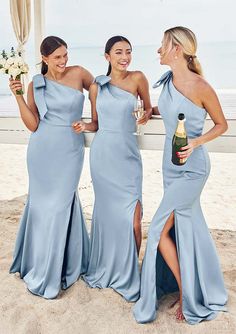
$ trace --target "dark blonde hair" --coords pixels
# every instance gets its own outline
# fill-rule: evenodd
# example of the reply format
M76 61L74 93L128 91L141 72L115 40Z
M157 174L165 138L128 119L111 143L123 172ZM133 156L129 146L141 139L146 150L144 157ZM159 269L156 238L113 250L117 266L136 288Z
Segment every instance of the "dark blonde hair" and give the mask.
M165 31L164 36L164 48L167 47L172 48L172 47L177 45L181 45L183 49L183 53L185 60L186 58L188 68L189 70L202 76L202 69L199 61L196 55L197 47L197 42L195 34L189 29L185 27L179 26L168 29L168 30Z

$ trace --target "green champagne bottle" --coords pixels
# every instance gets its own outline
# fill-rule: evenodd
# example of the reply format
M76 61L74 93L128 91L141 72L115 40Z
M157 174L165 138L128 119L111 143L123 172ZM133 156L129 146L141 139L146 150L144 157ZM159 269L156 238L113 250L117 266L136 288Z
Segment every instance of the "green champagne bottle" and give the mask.
M172 163L176 165L182 165L186 163L187 159L187 158L182 159L178 157L177 152L178 152L182 151L180 149L188 144L188 141L186 132L184 124L185 120L185 115L182 113L181 112L178 116L178 122L176 130L172 140Z

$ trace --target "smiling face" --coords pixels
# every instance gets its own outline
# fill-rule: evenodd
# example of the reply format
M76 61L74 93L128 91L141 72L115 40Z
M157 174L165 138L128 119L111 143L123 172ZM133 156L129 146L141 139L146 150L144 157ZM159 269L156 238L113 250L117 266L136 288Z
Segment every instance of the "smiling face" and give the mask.
M105 56L108 62L110 62L112 69L120 71L126 71L130 63L132 58L131 54L132 50L130 44L124 41L121 41L114 44L109 53L105 53Z
M66 66L68 59L68 54L67 49L66 47L62 45L63 46L58 47L55 51L48 56L42 56L43 61L48 64L48 67L49 71L57 72L62 73L65 71Z

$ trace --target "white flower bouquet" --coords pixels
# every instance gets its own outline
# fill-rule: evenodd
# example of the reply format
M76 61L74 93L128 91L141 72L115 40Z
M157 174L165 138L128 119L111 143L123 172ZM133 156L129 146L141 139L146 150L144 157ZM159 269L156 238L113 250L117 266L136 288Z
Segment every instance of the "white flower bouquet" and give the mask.
M21 80L21 75L24 74L28 73L29 69L28 65L25 63L22 57L20 52L15 52L14 48L12 46L10 54L8 54L3 50L0 56L0 73L7 74L11 76L14 80ZM16 93L17 95L21 95L24 93L22 89L21 90L17 90Z

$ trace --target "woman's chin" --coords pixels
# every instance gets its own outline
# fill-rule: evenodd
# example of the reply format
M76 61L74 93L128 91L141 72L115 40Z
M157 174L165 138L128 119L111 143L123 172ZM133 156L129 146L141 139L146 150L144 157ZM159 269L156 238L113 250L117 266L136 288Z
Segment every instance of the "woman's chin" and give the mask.
M66 70L66 66L64 67L57 67L57 71L58 73L62 73Z

